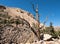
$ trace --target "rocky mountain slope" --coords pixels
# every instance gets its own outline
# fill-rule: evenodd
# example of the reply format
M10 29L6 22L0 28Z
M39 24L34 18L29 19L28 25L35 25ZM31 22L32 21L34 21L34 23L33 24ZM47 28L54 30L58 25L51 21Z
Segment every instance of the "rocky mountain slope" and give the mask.
M57 31L60 31L60 26L56 26L53 28Z
M29 43L27 42L31 43L38 40L38 38L35 34L32 27L30 26L32 26L32 22L36 23L37 21L32 17L34 16L30 15L31 14L19 9L6 7L2 6L0 6L0 43L2 44L9 43L7 44L17 43L15 44L19 43L17 44L24 43Z

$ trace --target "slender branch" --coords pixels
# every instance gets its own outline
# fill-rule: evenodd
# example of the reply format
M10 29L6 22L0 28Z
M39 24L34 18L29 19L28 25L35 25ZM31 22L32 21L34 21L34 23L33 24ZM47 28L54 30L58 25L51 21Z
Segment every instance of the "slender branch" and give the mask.
M34 11L35 13L36 11L34 7L34 4L32 4L32 7Z

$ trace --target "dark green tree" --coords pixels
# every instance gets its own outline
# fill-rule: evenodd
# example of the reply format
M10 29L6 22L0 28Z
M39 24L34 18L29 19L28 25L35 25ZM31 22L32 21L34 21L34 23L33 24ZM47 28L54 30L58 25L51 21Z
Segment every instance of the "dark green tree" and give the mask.
M54 29L53 24L54 23L50 22L50 33L51 31L50 35L51 34L53 38L58 38L58 36L55 30Z

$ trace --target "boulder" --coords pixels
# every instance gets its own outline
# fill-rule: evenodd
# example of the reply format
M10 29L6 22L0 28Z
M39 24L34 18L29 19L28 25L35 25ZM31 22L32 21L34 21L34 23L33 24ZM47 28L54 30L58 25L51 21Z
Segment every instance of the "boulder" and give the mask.
M47 40L52 38L52 36L48 34L44 34L44 40Z

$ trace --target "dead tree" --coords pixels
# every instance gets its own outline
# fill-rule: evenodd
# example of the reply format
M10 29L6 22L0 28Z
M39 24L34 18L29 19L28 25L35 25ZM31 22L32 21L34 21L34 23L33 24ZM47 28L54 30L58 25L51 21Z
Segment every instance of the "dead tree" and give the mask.
M33 10L35 11L36 15L37 27L38 25L37 31L38 29L37 36L40 41L40 29L44 28L45 25L48 19L48 18L47 16L44 22L43 21L43 26L40 27L40 21L39 16L40 18L38 11L38 3L35 10L34 5L33 3L32 7L33 5Z
M38 3L35 10L34 5L33 3L32 5L33 9L36 14L36 19L37 23L36 23L38 28L36 29L38 30L37 35L37 36L40 41L40 32L39 28L40 24L39 19L38 8Z

